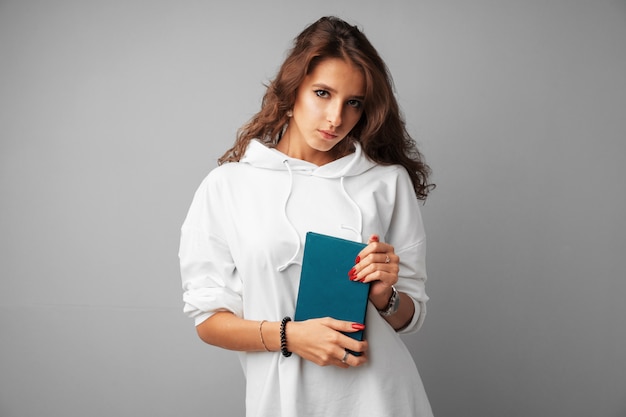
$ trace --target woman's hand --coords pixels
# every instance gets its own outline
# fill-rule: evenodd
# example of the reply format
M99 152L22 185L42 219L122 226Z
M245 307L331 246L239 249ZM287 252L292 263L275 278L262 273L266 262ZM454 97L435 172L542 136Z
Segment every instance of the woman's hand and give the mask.
M287 349L305 359L322 366L332 365L343 368L360 366L367 361L367 342L356 340L340 332L354 332L363 330L365 326L361 324L338 320L327 318L314 319L298 322L289 321L286 326ZM361 352L361 356L346 354L346 349L356 352Z
M288 350L300 356L321 366L333 365L343 368L347 368L351 366L359 366L367 362L367 353L368 345L366 341L358 341L342 333L356 332L365 328L363 324L326 318L321 318L298 322L290 321L286 323L285 331ZM274 322L242 319L231 312L221 311L216 313L196 327L199 337L208 344L232 350L248 352L261 352L266 351L281 352L280 321ZM363 354L359 356L346 353L346 349Z
M355 281L359 281L365 283L370 283L370 288L369 299L380 311L386 307L392 292L392 286L397 283L399 270L399 257L395 254L393 246L379 241L378 235L372 235L369 240L367 245L359 254L356 260L356 264L350 272L350 278Z

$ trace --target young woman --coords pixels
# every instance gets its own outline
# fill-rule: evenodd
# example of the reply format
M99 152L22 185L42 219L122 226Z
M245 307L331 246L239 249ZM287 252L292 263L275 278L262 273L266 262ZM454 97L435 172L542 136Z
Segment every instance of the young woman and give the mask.
M299 416L432 416L425 392L412 357L397 333L417 331L425 317L425 236L418 204L434 186L428 183L429 169L407 132L395 98L386 65L361 31L338 18L324 17L305 29L295 40L295 44L264 96L261 110L240 131L234 146L221 157L219 167L213 170L198 188L182 229L180 256L186 314L194 319L200 338L209 344L240 352L247 382L246 408L248 416L294 417ZM328 318L291 322L295 310L305 235L308 230L368 244L359 254L346 278L371 284L366 323L354 323ZM357 341L343 334L365 329L365 341Z

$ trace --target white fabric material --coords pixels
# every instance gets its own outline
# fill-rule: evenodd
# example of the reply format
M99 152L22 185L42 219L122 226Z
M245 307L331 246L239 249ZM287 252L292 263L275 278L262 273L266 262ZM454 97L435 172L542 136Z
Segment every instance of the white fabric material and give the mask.
M418 204L407 172L401 166L382 166L369 161L357 143L354 153L320 167L307 162L291 158L256 141L252 141L240 162L222 165L211 172L198 188L182 228L179 256L184 294L184 311L199 324L218 311L229 311L248 320L280 321L284 316L294 316L305 235L308 230L366 243L370 235L378 234L382 241L392 244L401 262L397 290L408 294L416 303L416 314L403 332L416 331L422 324L426 310L425 235ZM413 359L398 335L370 303L367 312L365 336L369 343L369 362L362 367L346 369L318 366L295 355L285 359L279 352L240 353L247 382L246 407L248 417L411 416L432 416L431 410Z

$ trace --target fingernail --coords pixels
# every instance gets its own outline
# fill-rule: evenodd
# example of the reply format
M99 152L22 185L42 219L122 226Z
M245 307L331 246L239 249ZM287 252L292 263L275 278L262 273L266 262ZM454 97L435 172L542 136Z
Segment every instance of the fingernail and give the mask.
M365 329L365 325L358 323L353 323L352 326L353 329L358 330L363 330Z
M348 273L349 278L352 280L354 280L356 277L356 272L355 268L352 268Z
M358 264L359 263L361 259L360 256L357 256L355 260L355 264Z
M379 237L377 236L373 236L372 239L374 242L379 242Z

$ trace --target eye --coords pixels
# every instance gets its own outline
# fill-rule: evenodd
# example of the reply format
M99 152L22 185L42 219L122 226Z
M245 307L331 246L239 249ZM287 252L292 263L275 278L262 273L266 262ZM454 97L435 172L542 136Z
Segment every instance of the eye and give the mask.
M354 99L347 101L347 103L348 105L356 109L360 109L362 106L362 102L358 100Z
M329 92L325 90L321 89L317 90L314 91L314 92L318 97L323 98L328 98L329 96Z

